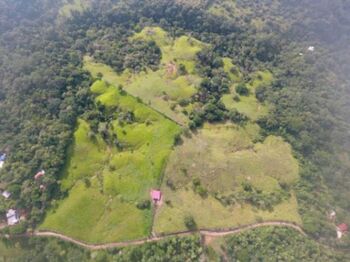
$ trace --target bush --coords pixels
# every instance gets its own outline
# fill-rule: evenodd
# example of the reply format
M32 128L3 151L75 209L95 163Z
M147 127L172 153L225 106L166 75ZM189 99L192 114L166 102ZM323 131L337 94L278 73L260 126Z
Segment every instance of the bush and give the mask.
M174 184L172 180L171 179L167 179L166 184L170 189L174 191L176 189Z
M138 202L136 206L137 208L142 210L145 209L149 209L151 205L151 204L150 200L145 200Z
M186 216L184 219L184 223L186 227L190 230L195 230L197 227L196 223L193 217L191 216Z
M241 124L247 121L248 119L248 117L243 114L239 112L236 109L232 109L228 114L229 115L227 115L230 120L234 123Z
M238 94L244 96L250 95L249 94L249 89L245 86L247 85L240 83L242 84L238 84L235 89Z

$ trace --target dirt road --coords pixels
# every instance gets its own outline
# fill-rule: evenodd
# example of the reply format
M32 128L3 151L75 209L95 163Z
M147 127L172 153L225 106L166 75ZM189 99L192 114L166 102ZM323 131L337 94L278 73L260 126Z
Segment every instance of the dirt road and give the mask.
M306 236L306 235L302 228L294 223L283 221L268 221L264 222L258 223L237 227L238 228L216 230L202 229L195 231L188 231L173 233L168 234L160 236L154 236L149 238L137 240L130 241L109 243L103 244L90 244L67 236L59 233L48 231L36 231L29 236L46 237L53 237L76 244L82 247L93 250L108 249L112 248L139 245L150 242L154 242L162 240L174 236L188 236L195 233L199 234L203 237L210 237L211 239L232 234L237 234L247 230L249 230L260 227L271 226L276 226L293 228L295 230Z

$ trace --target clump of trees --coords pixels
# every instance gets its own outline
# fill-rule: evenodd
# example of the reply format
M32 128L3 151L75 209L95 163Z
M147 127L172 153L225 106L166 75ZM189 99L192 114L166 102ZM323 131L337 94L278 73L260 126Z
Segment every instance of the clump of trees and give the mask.
M99 40L98 44L92 45L92 48L94 52L94 58L99 61L111 66L115 71L120 73L126 69L130 69L135 72L139 72L147 69L148 68L154 70L158 69L161 57L161 52L159 48L154 41L130 40L126 37L131 33L120 30L115 32L116 34L110 39ZM115 38L118 36L120 37L116 42Z
M246 232L225 238L225 244L222 245L222 250L229 260L236 261L300 261L304 260L313 261L344 261L346 260L345 256L331 252L332 251L321 246L316 242L302 235L298 232L292 229L275 227L268 227L266 228L255 229Z

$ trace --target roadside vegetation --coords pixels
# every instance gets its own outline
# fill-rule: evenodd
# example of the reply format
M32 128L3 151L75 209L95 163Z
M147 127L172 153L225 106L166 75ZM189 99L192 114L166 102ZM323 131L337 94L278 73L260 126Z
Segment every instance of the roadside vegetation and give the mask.
M311 239L303 236L298 232L292 229L275 227L277 228L267 227L265 228L255 229L248 232L244 232L233 236L228 236L210 241L206 250L208 261L243 261L241 262L250 261L346 261L347 259L343 254L334 252L334 250L328 248L320 245Z

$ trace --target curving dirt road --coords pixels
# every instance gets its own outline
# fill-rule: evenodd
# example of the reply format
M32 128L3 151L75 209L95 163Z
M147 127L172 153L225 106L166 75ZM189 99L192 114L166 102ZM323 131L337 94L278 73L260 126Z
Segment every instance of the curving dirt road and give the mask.
M173 233L168 234L160 236L156 236L144 239L130 241L109 243L103 244L89 244L84 242L64 235L59 233L48 231L37 231L27 236L48 237L53 237L76 244L82 247L93 250L107 249L119 247L123 247L136 245L140 245L145 243L159 241L174 236L187 236L192 234L199 233L203 237L209 237L213 238L233 234L237 234L247 230L249 230L260 227L271 226L277 226L293 228L305 236L307 235L300 226L290 222L282 221L267 221L265 222L258 223L237 227L237 228L217 230L201 229L197 231L188 231Z

